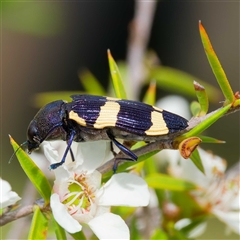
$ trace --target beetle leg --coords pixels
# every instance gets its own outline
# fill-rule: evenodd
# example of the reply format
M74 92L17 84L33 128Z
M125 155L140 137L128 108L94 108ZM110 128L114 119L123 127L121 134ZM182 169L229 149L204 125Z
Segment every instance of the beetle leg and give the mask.
M130 159L128 160L133 161L137 161L138 157L130 150L122 144L115 139L113 135L112 135L110 131L107 131L107 134L109 138L122 152L126 155L130 157Z
M67 147L64 154L62 159L61 162L60 162L53 164L50 165L50 170L55 169L60 166L64 163L67 155L70 150L70 152L71 156L74 162L74 157L71 149L71 145L73 141L74 137L76 133L73 129L70 134L70 137L68 141Z
M75 160L74 155L71 148L70 147L70 152L73 163Z
M113 168L112 168L115 175L119 162L121 161L126 160L127 160L129 161L133 159L125 158L116 158L117 154L114 149L113 146L113 141L111 141L110 144L111 151L113 154L115 159L114 162Z
M120 161L124 160L131 161L137 161L138 157L130 150L122 144L116 140L110 131L111 130L107 130L107 134L109 138L122 152L126 155L130 157L131 158L115 158L113 169L114 173L116 172L117 168L118 165ZM112 147L111 146L112 153L113 151L114 156L116 156L116 153L114 152Z
M110 144L110 149L114 156L115 158L117 154L114 149L113 145L113 141L111 141Z

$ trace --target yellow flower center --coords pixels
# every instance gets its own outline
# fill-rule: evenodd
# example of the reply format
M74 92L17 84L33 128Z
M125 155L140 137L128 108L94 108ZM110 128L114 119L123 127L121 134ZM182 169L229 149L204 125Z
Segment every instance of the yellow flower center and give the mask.
M66 205L70 214L82 213L83 214L90 211L92 205L95 197L91 187L89 186L88 186L86 177L85 173L80 175L76 175L73 179L69 179L68 182L68 190L69 192L64 196L64 200L61 202Z

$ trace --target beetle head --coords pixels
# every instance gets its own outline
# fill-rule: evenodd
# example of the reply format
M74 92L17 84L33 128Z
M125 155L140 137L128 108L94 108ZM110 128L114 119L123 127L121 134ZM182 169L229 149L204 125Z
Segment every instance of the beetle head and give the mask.
M58 130L56 129L63 125L63 119L65 115L65 111L63 106L65 102L61 100L58 101L52 102L46 105L42 108L39 111L35 116L33 120L30 123L27 130L27 142L28 152L30 153L34 150L36 150L43 141L47 139L49 140L58 139L60 138L62 134L62 129Z

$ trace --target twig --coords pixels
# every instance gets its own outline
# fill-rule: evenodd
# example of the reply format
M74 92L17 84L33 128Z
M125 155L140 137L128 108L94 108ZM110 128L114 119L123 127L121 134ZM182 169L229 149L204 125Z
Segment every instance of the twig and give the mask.
M17 209L16 210L7 212L2 215L0 219L0 226L2 226L10 222L18 219L24 217L33 213L34 204L30 205L28 205L26 206L20 207ZM42 199L40 199L35 202L35 204L36 204L41 208L39 209L46 211L50 210L49 207L44 206L44 200Z
M130 25L130 29L128 47L127 57L128 71L128 83L129 87L127 89L129 92L126 94L132 99L138 99L141 84L145 78L144 74L143 61L144 55L148 42L154 16L155 8L156 10L157 1L143 1L135 0L135 12L134 17Z
M165 141L160 141L152 142L146 145L135 150L133 150L133 153L139 157L147 153L148 153L159 150L166 149L173 149L172 142L172 140L163 140ZM120 152L117 156L106 163L97 169L97 170L103 174L112 170L115 162L116 157L118 160L119 159L126 157L125 155ZM124 163L124 161L119 161L118 166Z

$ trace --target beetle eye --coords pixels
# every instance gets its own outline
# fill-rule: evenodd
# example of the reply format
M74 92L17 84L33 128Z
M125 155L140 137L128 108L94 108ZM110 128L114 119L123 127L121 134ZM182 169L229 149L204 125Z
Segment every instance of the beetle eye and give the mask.
M35 127L35 122L32 121L29 126L28 129L27 133L28 139L30 142L33 142L35 137L38 135L38 130L36 126Z
M38 148L40 144L39 134L38 129L36 125L36 122L32 121L29 126L28 129L27 133L28 139L27 141L28 145L28 152L30 153L34 150Z

